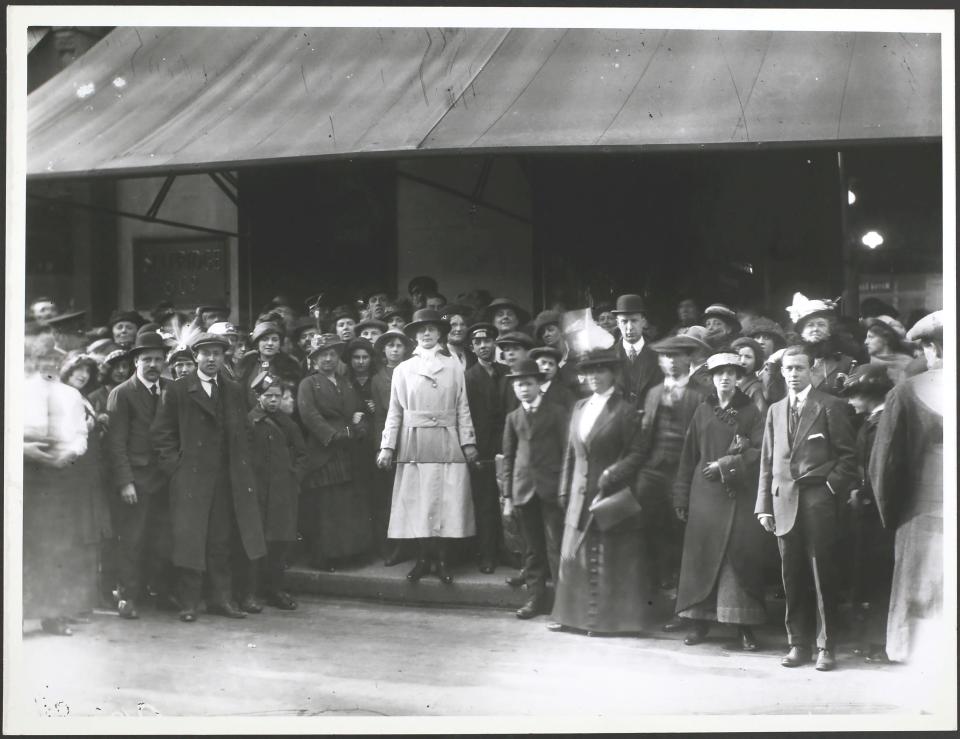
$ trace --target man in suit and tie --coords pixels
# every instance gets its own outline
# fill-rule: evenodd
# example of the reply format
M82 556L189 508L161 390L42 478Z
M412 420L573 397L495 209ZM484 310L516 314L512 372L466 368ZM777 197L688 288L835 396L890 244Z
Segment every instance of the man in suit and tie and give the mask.
M763 527L778 537L786 602L785 621L790 650L780 663L786 667L795 667L810 661L811 638L816 631L817 671L828 671L834 669L838 598L837 587L838 564L835 557L838 500L844 501L857 475L854 435L843 401L811 387L811 362L803 347L794 345L783 352L781 370L787 389L788 396L769 407L761 455L761 465L756 512Z
M204 570L209 574L211 592L206 611L237 619L260 609L250 591L241 592L239 609L234 601L234 587L231 558L244 562L265 556L266 550L249 456L249 430L243 388L223 374L222 367L229 344L223 337L201 332L190 345L198 366L196 372L169 385L164 392L151 431L161 468L170 476L170 507L173 539L171 556L178 571L178 593L181 606L180 619L185 622L196 621Z
M619 296L613 313L616 317L621 339L617 346L617 353L620 360L620 377L617 385L624 398L638 410L642 410L645 398L648 391L663 380L656 353L647 346L643 334L647 322L646 315L647 311L642 297L638 295L628 294Z
M535 360L529 359L517 364L506 377L511 381L520 405L506 417L502 443L504 459L503 475L504 497L513 501L519 520L525 545L523 569L527 588L532 597L516 612L517 618L528 619L549 611L545 584L549 571L555 582L558 576L564 512L559 503L558 496L569 414L563 406L546 400L539 387L544 377Z
M112 389L106 402L109 421L104 448L110 483L120 499L113 507L118 538L118 573L120 584L119 616L129 619L139 618L138 607L147 584L158 588L161 598L169 598L171 583L164 576L162 563L169 560L169 523L167 479L161 470L150 437L150 427L155 417L162 391L170 382L160 376L164 366L165 344L157 331L138 334L130 353L136 368L135 374Z

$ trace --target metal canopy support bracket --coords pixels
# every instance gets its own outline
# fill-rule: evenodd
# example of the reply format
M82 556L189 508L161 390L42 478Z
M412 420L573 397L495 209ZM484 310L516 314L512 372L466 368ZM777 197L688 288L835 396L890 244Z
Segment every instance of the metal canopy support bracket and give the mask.
M209 172L208 175L218 187L231 201L235 205L239 206L239 199L236 190L236 181L234 178L233 183L229 184L228 173Z
M155 219L157 214L169 192L177 175L169 175L164 180L155 198L146 214L146 218L151 220Z
M532 223L531 218L511 211L487 202L481 201L471 195L433 181L403 172L397 172L398 177L429 187L459 198L466 200L472 204L501 214L505 216L527 224ZM482 183L478 182L477 188L482 189Z

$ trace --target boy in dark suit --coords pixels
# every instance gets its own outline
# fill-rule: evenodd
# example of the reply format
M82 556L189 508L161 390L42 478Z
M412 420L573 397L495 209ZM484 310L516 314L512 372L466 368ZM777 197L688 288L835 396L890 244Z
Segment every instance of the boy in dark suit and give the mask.
M524 571L530 600L516 612L517 618L526 619L548 612L546 585L548 566L555 582L558 575L564 512L558 501L559 484L567 433L568 413L562 406L544 400L540 387L543 377L535 360L523 360L515 365L506 377L511 381L520 405L507 415L503 434L504 476L504 497L512 501L518 516L525 544Z
M561 377L559 373L560 368L559 363L562 357L561 351L555 347L543 346L536 348L529 352L529 358L535 360L543 375L541 387L545 400L560 405L569 414L573 407L578 398Z

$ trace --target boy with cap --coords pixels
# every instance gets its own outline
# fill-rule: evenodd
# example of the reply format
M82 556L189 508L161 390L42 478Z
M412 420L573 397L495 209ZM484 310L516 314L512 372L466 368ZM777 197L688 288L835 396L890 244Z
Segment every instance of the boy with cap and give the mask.
M562 358L561 350L552 346L543 346L535 348L529 352L529 358L535 361L543 377L540 389L547 401L558 404L569 413L578 398L560 376L560 362Z
M544 377L535 360L525 359L515 365L507 375L520 405L506 417L502 441L504 498L513 501L524 540L523 571L530 598L516 613L518 618L527 619L549 612L546 585L548 571L556 582L558 576L564 513L558 498L559 485L567 434L568 414L565 408L545 400L540 387Z
M495 341L503 362L507 369L511 370L528 358L528 352L534 348L533 340L525 333L518 331L512 331L505 333L500 333ZM518 402L512 387L512 383L504 377L500 383L500 397L504 416L518 406Z

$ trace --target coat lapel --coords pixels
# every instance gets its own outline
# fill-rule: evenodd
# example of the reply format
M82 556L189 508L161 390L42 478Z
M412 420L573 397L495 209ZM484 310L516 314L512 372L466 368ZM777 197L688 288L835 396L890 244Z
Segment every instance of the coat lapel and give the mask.
M188 385L187 391L190 397L205 411L215 417L217 416L216 409L211 398L207 394L203 388L198 376L195 373L187 379Z
M612 395L604 405L601 411L591 429L585 441L585 446L589 449L593 441L601 430L611 423L615 415L616 403L618 402Z
M818 416L821 410L821 405L811 390L801 411L795 438L791 450L791 454L795 452L805 439L812 425Z

